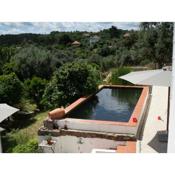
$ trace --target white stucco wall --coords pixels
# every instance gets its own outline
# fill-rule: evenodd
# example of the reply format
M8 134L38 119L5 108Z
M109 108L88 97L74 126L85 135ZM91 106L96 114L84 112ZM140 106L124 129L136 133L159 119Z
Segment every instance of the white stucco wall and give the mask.
M60 136L58 137L52 137L52 139L56 141L56 143L54 147L54 152L57 153L88 153L92 152L93 149L112 149L116 150L117 146L119 145L123 145L126 143L123 141L117 141L105 139L99 138L85 138L73 136ZM51 153L53 151L49 148L45 148L44 147L43 152L47 153ZM45 138L43 136L39 136L40 142Z
M128 134L126 133L132 134L136 134L137 128L137 127L128 126L122 125L109 124L105 123L87 122L82 122L81 120L77 119L71 119L67 118L67 119L58 120L57 123L59 127L60 128L64 128L65 126L69 129L74 129L76 130L87 131L104 132L117 133Z

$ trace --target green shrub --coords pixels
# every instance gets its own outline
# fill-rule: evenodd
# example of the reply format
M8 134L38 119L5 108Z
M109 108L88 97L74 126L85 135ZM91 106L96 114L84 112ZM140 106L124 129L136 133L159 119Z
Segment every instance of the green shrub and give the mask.
M25 131L21 132L19 132L19 129L15 129L17 130L14 130L10 133L8 133L9 137L10 139L11 137L11 141L12 140L17 144L23 144L27 142L28 142L29 138L29 134Z
M127 81L120 79L119 77L126 74L130 73L132 69L128 67L121 67L117 69L114 69L112 72L111 80L109 81L113 84L127 85L132 84Z
M50 83L47 87L44 94L43 98L43 102L48 108L53 107L60 106L64 105L64 106L72 102L82 96L88 95L95 92L97 89L98 85L100 81L100 75L99 71L96 66L95 66L84 61L75 61L73 62L64 64L55 74L52 79Z
M7 63L3 65L2 70L3 74L5 75L6 73L6 75L14 72L13 69L15 66L15 62L13 61L9 61L11 62L7 62Z
M38 141L34 139L29 140L26 144L19 144L11 150L13 151L11 152L16 153L37 153L38 151Z
M22 95L23 86L19 79L18 78L15 74L16 73L10 73L12 74L5 75L1 75L0 78L0 103L7 103L13 105L19 103L20 100Z
M22 152L34 152L37 148L35 147L37 142L37 140L32 138L34 137L30 135L29 134L28 132L24 130L21 133L19 129L15 129L10 132L6 133L2 138L3 139L2 144L3 142L3 148L4 152L17 152L15 153Z
M42 108L41 102L43 93L44 93L45 88L47 84L47 80L43 79L39 77L35 77L35 76L31 79L27 79L24 83L26 91L28 95L36 104L39 108Z

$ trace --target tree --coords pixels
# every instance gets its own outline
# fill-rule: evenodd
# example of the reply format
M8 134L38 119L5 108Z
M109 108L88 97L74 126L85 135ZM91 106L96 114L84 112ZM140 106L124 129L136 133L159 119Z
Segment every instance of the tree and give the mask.
M15 49L11 47L0 47L0 75L2 72L2 68L6 62L7 63L10 59L13 54L14 56L15 50Z
M73 41L71 39L69 36L70 35L64 34L62 35L61 36L59 40L59 43L65 45Z
M104 46L100 47L99 51L99 55L103 56L104 57L111 55L115 53L115 50L106 45L102 45Z
M49 50L38 47L31 45L18 50L20 51L12 57L11 62L15 63L13 70L21 80L29 79L33 77L34 76L40 77L45 79L49 79L52 76L53 70L54 72L58 64L59 65L60 65L59 60L54 57L53 56Z
M156 22L143 22L139 24L141 25L140 26L141 30L147 30L152 29L158 26L160 23Z
M173 24L171 23L162 23L160 27L159 28L158 38L156 43L155 46L156 51L155 54L156 62L158 63L159 67L159 68L163 66L164 63L171 63L172 59L172 48L173 32Z
M136 32L130 32L129 36L123 38L122 43L124 46L125 47L129 49L130 48L135 44L138 38L138 36Z
M27 92L29 97L33 99L36 104L39 108L42 108L41 104L42 96L44 92L45 88L47 84L47 80L43 79L42 79L39 77L33 77L32 79L28 79L24 82L25 88Z
M5 74L9 74L14 72L14 70L13 70L15 66L15 62L13 61L9 61L11 62L7 62L7 63L3 65L2 70L2 72L5 76Z
M65 64L57 71L55 73L50 83L45 90L43 102L48 104L47 106L51 107L52 106L54 107L59 106L66 105L81 97L82 96L88 95L95 92L100 81L100 74L96 66L86 63L88 62L82 61L73 61L75 62Z
M166 22L162 23L157 23L153 22L155 23L141 23L141 37L140 39L142 43L143 41L143 47L146 49L142 49L143 53L142 53L146 58L155 63L158 64L158 68L160 68L162 67L164 63L171 63L172 51L172 47L173 29L173 23Z
M110 80L112 84L120 84L125 85L132 84L127 81L120 79L119 77L123 75L127 74L131 72L131 68L127 67L121 67L117 69L114 69L112 72L111 80Z
M1 75L0 78L0 103L7 103L11 105L13 105L18 104L21 98L22 94L23 86L19 79L17 77L14 73L10 73L12 74L5 75Z
M111 38L115 37L119 37L119 36L121 33L121 31L116 28L118 27L112 26L109 30L109 31Z

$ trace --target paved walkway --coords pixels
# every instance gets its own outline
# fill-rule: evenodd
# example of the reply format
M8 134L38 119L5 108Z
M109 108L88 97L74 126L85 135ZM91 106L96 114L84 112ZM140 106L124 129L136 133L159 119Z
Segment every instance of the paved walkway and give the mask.
M167 126L167 119L168 91L168 87L164 87L154 86L152 89L152 96L150 106L148 113L147 119L145 124L145 128L144 128L142 140L137 142L137 152L146 153L165 153L167 150L167 143L165 142L160 142L158 138L158 133L163 130L165 131ZM162 117L161 118L161 120L158 119L158 116Z

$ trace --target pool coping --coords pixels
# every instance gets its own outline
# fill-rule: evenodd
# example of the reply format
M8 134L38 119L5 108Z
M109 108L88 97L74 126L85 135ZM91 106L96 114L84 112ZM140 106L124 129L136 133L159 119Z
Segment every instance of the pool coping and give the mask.
M149 86L134 86L116 85L100 85L99 88L96 93L93 94L86 97L82 97L77 100L71 104L69 106L65 108L66 114L67 114L73 110L76 107L85 102L95 94L104 88L139 88L139 89L142 88L142 91L140 96L138 100L131 116L128 122L124 122L110 121L96 120L80 119L70 118L66 117L65 119L69 119L82 123L88 123L105 124L110 125L123 126L136 127L138 124L142 115L145 104L145 102L148 96L149 92ZM134 120L135 117L135 122Z

